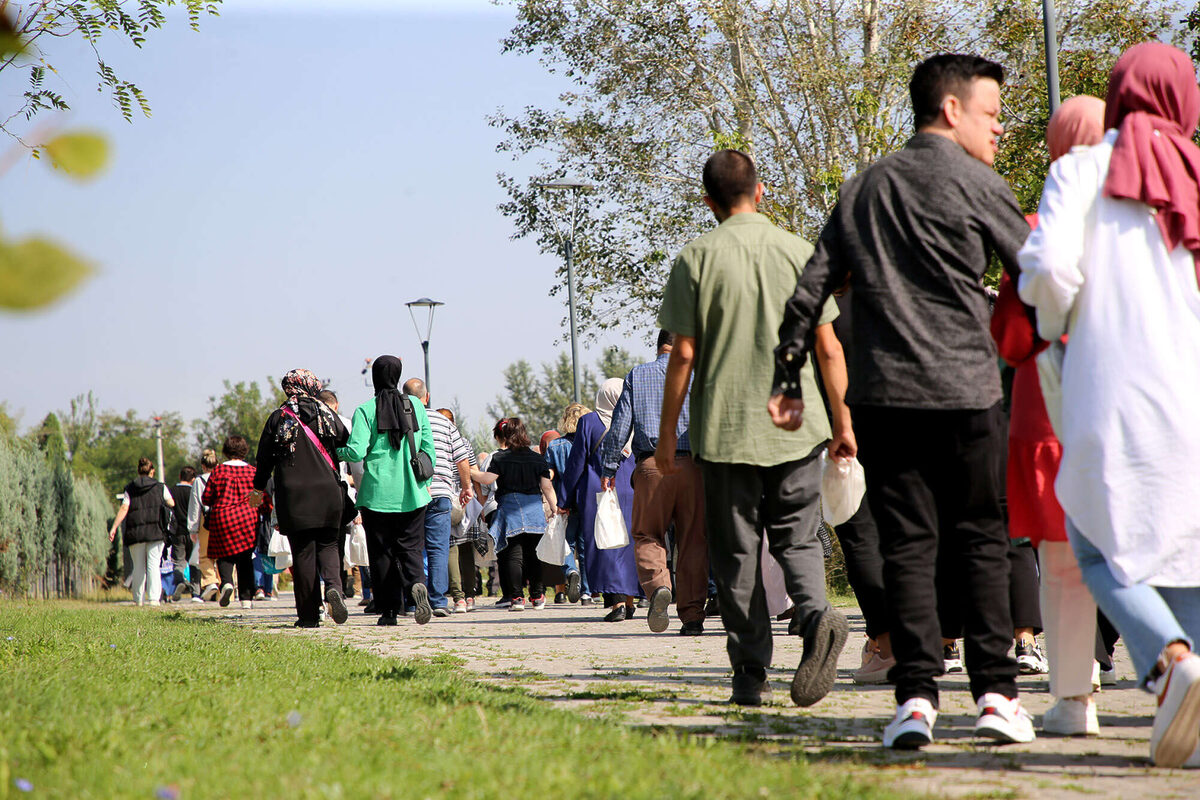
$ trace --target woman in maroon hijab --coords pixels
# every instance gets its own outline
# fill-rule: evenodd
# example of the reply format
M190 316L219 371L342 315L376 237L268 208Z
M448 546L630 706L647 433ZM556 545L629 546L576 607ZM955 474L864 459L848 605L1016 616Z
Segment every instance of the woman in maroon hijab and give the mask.
M1107 94L1104 139L1097 146L1065 155L1052 166L1041 201L1038 225L1021 252L1020 298L1036 308L1039 334L1048 342L1070 333L1062 368L1062 459L1055 487L1084 582L1128 646L1140 683L1159 697L1149 748L1152 761L1165 767L1200 766L1200 658L1191 651L1200 637L1200 496L1191 484L1200 472L1200 304L1196 256L1200 249L1200 150L1190 141L1200 118L1200 92L1191 58L1174 47L1152 41L1130 48L1114 65Z

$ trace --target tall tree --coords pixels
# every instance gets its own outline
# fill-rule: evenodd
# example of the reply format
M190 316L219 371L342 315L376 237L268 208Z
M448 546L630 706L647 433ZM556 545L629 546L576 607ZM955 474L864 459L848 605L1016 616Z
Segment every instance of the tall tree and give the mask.
M507 53L537 55L546 69L572 82L555 105L495 114L490 122L502 132L498 148L520 162L517 172L498 176L510 199L500 210L512 219L517 237L531 236L548 252L560 244L554 224L568 198L542 191L539 184L568 176L595 184L598 195L580 208L576 253L582 326L590 329L643 327L654 318L672 256L689 240L715 224L700 201L699 166L716 147L738 147L753 154L769 191L761 210L784 228L812 239L827 217L843 181L878 158L902 146L912 132L906 86L915 62L937 52L974 52L1002 61L1009 71L1004 108L1012 134L998 169L1011 178L1029 211L1039 193L1046 157L1041 138L1045 123L1044 59L1037 0L691 0L508 0L517 9L517 23L501 45ZM1098 89L1119 50L1152 35L1167 35L1180 7L1169 0L1059 0L1060 34L1067 90Z
M200 449L212 448L220 452L222 442L228 435L239 435L245 437L250 446L249 461L255 460L260 435L267 418L273 410L281 405L285 397L276 380L268 376L264 390L257 381L231 383L228 379L223 382L224 392L219 396L209 396L210 410L208 416L194 422L197 443Z

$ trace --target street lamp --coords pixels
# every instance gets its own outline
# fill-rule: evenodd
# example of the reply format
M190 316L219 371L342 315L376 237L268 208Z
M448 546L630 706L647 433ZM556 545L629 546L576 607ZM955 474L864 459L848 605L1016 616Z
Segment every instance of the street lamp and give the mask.
M431 332L434 313L438 306L444 305L443 302L432 300L426 296L417 300L406 303L422 346L424 358L424 374L426 391L429 392L430 375L429 370L429 340ZM427 313L426 328L424 335L422 335L420 327L416 319L414 308L425 309Z
M572 361L573 396L574 402L580 402L581 368L578 354L575 288L573 265L574 243L580 194L595 189L592 185L575 181L557 181L537 184L538 188L552 192L567 192L571 194L570 223L569 229L565 237L564 252L567 269L568 297Z

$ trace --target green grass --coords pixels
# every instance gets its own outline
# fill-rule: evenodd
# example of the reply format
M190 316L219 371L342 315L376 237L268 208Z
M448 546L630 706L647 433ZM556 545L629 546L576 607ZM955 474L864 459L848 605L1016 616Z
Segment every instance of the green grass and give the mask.
M411 798L466 797L476 799L522 796L589 798L882 798L900 796L847 776L843 770L812 768L799 754L704 737L645 732L555 709L515 689L496 688L471 679L452 657L438 656L434 662L389 660L361 650L290 635L262 634L186 615L96 604L0 602L0 797L140 798L281 797ZM16 784L26 780L33 786L28 794Z

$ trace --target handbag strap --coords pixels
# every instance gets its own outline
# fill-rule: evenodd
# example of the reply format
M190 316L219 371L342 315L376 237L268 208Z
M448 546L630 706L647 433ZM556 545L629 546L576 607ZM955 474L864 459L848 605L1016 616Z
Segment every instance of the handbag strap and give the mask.
M294 413L289 409L283 406L282 410L283 414L290 416L302 427L310 441L315 446L331 469L336 474L337 470L332 459L327 451L314 432Z

